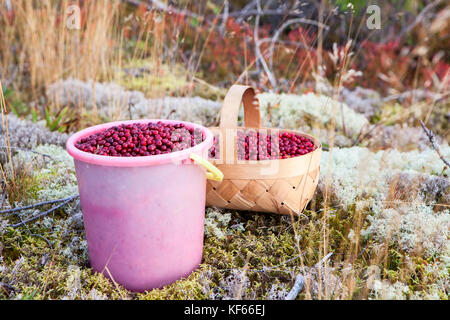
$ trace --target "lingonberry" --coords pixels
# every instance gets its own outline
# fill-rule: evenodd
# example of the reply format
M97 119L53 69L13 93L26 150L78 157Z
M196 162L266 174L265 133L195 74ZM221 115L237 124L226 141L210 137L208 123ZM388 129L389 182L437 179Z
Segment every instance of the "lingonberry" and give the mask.
M153 122L146 124L140 123L115 126L81 139L74 145L79 149L85 152L101 155L109 156L128 157L157 155L182 150L198 144L205 140L205 134L199 129L194 129L183 124L168 124L161 122Z
M316 147L310 139L301 135L289 132L281 132L277 134L274 133L270 134L259 132L255 130L239 130L237 133L237 156L238 160L258 160L281 159L296 157L315 151ZM220 150L218 136L214 136L214 145L209 149L209 157L213 159L220 159Z

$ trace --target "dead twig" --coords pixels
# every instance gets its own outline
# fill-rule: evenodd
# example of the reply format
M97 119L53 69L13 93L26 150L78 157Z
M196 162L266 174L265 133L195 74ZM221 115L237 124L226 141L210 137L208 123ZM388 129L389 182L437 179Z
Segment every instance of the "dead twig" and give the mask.
M223 8L224 13L222 16L222 22L219 28L219 32L220 31L222 35L224 35L226 30L226 24L229 17L228 15L229 13L229 2L230 1L226 0L224 2L224 10Z
M271 44L269 50L269 62L270 68L274 69L273 68L273 56L275 43L277 42L282 32L288 27L293 24L308 24L316 26L326 30L330 29L329 28L328 26L324 24L317 21L303 18L296 18L285 21L279 28L278 28L274 34L274 35L271 40Z
M11 147L1 145L0 148L5 149L18 150L32 153L46 157L50 159L54 160L51 156L46 154L35 151L30 149L18 147L14 147L10 146ZM0 152L4 152L2 151L0 151Z
M7 214L14 213L16 212L34 208L45 205L51 204L68 201L72 201L80 196L78 194L69 197L58 199L41 202L26 206L15 208L0 211L0 214Z
M229 17L233 17L244 18L251 16L255 16L259 14L263 16L299 16L297 15L299 14L294 11L290 10L268 9L266 10L261 10L259 13L258 10L238 11L231 12L229 13Z
M187 16L193 18L201 18L199 15L185 9L184 10L180 10L173 6L170 6L163 2L158 0L150 0L150 3L137 0L122 0L125 2L129 4L134 6L138 6L145 5L147 8L160 11L166 12L170 14L174 13L172 14Z
M294 285L290 291L285 298L285 300L295 300L300 292L301 292L303 288L305 283L305 279L303 275L302 274L298 274L295 281ZM334 253L330 252L321 260L313 267L316 268L320 268L322 264L326 262L331 256Z
M6 199L7 194L6 189L6 185L4 181L2 181L1 184L2 195L0 203L0 211L3 207Z
M405 41L404 37L412 31L417 25L423 21L425 17L428 13L430 11L442 2L442 0L437 0L430 3L424 7L416 17L413 23L408 25L407 27L400 31L400 32L397 37L398 40L402 40L401 42Z
M296 277L296 279L293 287L290 291L285 298L285 300L295 300L297 297L300 291L303 289L305 281L304 277L300 274L299 273Z
M240 24L247 16L246 13L250 11L251 9L255 8L256 4L256 0L251 0L253 1L248 2L241 10L237 12L232 12L228 14L232 14L232 17L235 17L234 14L238 13L240 15L236 16L236 21L236 22Z
M256 15L254 31L255 52L255 56L262 66L272 86L276 91L277 87L277 82L275 77L271 71L270 70L264 58L261 53L260 49L259 34L259 26L260 18L262 10L260 0L256 1L257 6L258 14Z
M20 226L24 225L27 223L35 220L45 216L51 213L67 204L76 198L79 195L75 196L69 197L69 199L56 206L55 206L48 210L42 213L28 219L24 220L19 223L9 225L9 227L16 228Z
M419 99L430 98L433 100L438 101L444 99L450 95L450 92L438 93L432 92L427 90L416 89L407 91L398 94L394 94L383 98L381 102L386 102L394 100L403 100L408 98L412 96L414 96Z
M277 265L270 267L265 267L264 265L263 269L252 269L246 268L245 267L246 272L248 272L265 273L270 271L279 272L285 272L289 273L292 272L291 268L281 269L282 266L288 263L298 259L302 256L298 255L283 262ZM241 271L245 268L226 268L227 269L220 269L220 271Z
M363 126L360 131L358 135L351 145L352 147L364 141L364 139L370 136L372 132L373 132L377 129L383 125L384 125L385 121L380 121L380 122L374 125L369 125L369 130L366 130L368 131L364 133L363 131L367 126L368 125Z
M246 18L260 14L262 16L275 16L292 17L290 16L298 17L303 13L299 9L295 9L296 5L290 6L286 3L281 4L279 3L276 4L278 8L276 9L268 9L273 4L273 0L266 1L264 7L260 11L256 8L256 4L257 0L254 0L247 3L241 10L233 11L228 14L229 17L237 18L235 22L240 23ZM218 16L222 16L222 14Z
M445 159L440 150L440 148L436 141L435 136L431 130L426 127L422 120L420 120L420 123L431 144L432 148L436 151L440 159L443 161L447 168L449 168L450 167L450 163Z
M16 291L16 289L12 286L6 283L2 282L0 282L0 288L2 288L9 298L10 294L11 293L15 293Z

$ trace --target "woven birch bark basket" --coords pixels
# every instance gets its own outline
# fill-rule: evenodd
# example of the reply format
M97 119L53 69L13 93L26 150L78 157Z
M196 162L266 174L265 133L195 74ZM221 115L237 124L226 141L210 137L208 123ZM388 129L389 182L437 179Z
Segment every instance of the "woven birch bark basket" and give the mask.
M207 180L206 206L214 206L222 208L263 212L298 215L302 212L312 198L318 183L321 152L322 147L318 139L307 134L292 130L261 128L261 119L259 102L252 87L239 85L233 85L227 93L221 110L219 127L209 128L214 134L218 143L216 147L216 157L209 160L224 173L224 178L222 182ZM237 130L255 130L262 134L271 134L275 135L279 132L292 132L311 139L314 143L316 150L301 156L284 159L264 160L239 160L237 156ZM242 102L244 106L244 119L245 127L237 127L239 109Z

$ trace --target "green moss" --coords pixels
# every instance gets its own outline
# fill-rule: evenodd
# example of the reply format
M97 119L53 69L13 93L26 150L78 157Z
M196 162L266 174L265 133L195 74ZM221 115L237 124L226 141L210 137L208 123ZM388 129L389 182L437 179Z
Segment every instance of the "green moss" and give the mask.
M6 172L7 179L5 184L9 202L13 205L17 203L27 204L32 202L37 198L37 194L40 188L39 182L36 178L33 173L32 167L28 165L21 161L17 161L12 163L14 168L12 171L10 165L6 165Z
M202 75L197 75L195 80L191 80L191 73L186 70L181 64L170 64L172 65L163 64L156 67L152 65L152 61L136 59L122 67L124 71L120 71L118 75L118 83L129 90L135 90L143 92L148 97L159 98L163 96L198 96L206 99L215 100L222 100L227 92L227 89L214 86L199 79Z
M175 64L169 66L164 64L155 67L150 60L142 60L136 59L124 66L123 70L118 75L119 79L118 83L126 88L130 90L135 90L143 92L150 97L154 95L160 96L163 95L182 95L189 90L189 82L187 78L188 73L181 65Z
M367 207L357 212L355 205L349 205L345 210L341 207L328 208L325 217L323 210L306 210L300 218L268 214L222 210L219 217L215 209L206 209L213 231L205 235L202 265L186 278L164 287L143 293L133 293L110 281L101 274L93 273L89 267L83 227L72 222L67 213L80 210L77 203L72 203L53 215L29 224L28 228L7 229L0 233L0 276L3 282L13 287L15 291L0 294L1 298L36 299L200 299L242 298L246 299L283 298L292 286L296 275L301 269L311 273L310 280L317 284L317 276L312 268L323 256L323 252L332 252L330 270L338 290L329 297L339 297L342 289L352 288L348 298L366 298L369 290L365 287L366 269L383 249L369 237L351 240L349 234L357 235L364 226L366 215L371 213ZM414 271L406 272L405 253L394 246L387 251L387 264L382 259L378 266L383 266L382 276L386 279L408 283L411 288L421 290L440 279L427 269L435 260L412 260ZM48 147L38 150L56 159L44 161L44 166L36 170L35 176L43 188L50 188L48 182L54 180L53 190L66 190L68 180L74 178L70 163L61 150ZM350 261L352 268L351 278L340 279L343 261ZM302 293L299 298L317 297L317 293L311 289L309 295ZM320 193L314 203L322 203ZM325 236L327 247L323 248Z
M178 300L207 299L208 295L204 291L203 284L199 280L204 272L206 270L210 267L206 265L201 265L199 269L192 273L185 279L179 280L172 284L164 287L161 289L156 289L137 295L138 298L144 300L163 300L167 299Z
M378 116L379 120L384 122L385 125L393 125L398 122L405 113L405 108L401 105L397 103L393 104L386 104L382 106L381 112Z

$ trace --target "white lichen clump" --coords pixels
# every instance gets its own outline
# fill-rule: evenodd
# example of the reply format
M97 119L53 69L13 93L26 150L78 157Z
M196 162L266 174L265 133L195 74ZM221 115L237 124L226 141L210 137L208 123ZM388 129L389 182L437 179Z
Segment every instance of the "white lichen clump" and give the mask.
M390 208L384 209L379 212L375 212L374 216L368 216L370 226L362 231L362 236L371 236L381 242L388 240L394 242L401 249L407 252L426 257L434 256L438 256L445 253L449 248L448 233L450 226L450 211L434 212L433 207L418 203L413 203L408 205L400 205L396 209Z
M133 119L149 118L181 120L184 121L188 121L210 126L215 124L221 107L221 103L198 97L167 97L159 99L144 99L132 107L131 111Z
M14 114L10 113L7 117L8 129L8 136L6 130L6 129L2 124L0 127L0 151L5 152L8 142L8 138L9 136L9 143L12 148L12 152L19 148L31 149L40 144L53 144L63 146L66 142L68 138L67 134L56 132L52 132L40 123L36 123L29 121L20 119Z
M355 112L344 103L338 102L324 95L318 95L313 93L309 93L301 95L263 93L258 95L262 112L262 116L265 121L265 125L269 127L271 126L292 129L296 129L306 124L312 127L320 125L325 126L331 125L334 120L337 129L347 132L350 137L359 134L364 127L368 125L368 120L362 115Z
M38 153L19 150L17 154L13 157L13 162L22 162L32 166L32 174L39 180L39 189L37 193L39 201L44 201L68 197L78 193L78 189L73 159L64 148L56 145L40 145L32 150Z
M211 125L215 122L221 106L219 102L209 100L199 97L167 97L159 99L147 99L142 92L136 91L129 91L117 84L113 83L99 83L91 81L86 82L74 79L69 79L65 80L61 80L50 85L47 89L47 97L56 104L62 106L79 107L89 111L96 109L103 117L118 119L140 119L144 118L163 119L174 119L195 122L205 125Z
M324 152L321 161L321 174L318 189L325 194L327 187L331 194L332 202L347 208L353 205L362 205L373 213L367 217L369 226L361 232L363 236L370 237L382 243L387 240L392 241L403 251L431 256L444 254L449 247L448 232L450 225L450 210L434 212L435 198L441 197L447 199L449 191L449 183L431 183L433 187L428 187L431 175L442 173L444 165L434 150L402 152L396 150L372 152L365 148L354 147L341 149L336 147L332 152ZM408 185L408 181L405 176L418 176L422 182L418 187L417 195L405 203L401 200L386 201L392 192L391 187L399 185L412 192L413 185ZM450 147L446 147L441 150L445 157L450 157ZM396 180L395 177L404 177Z
M385 281L375 280L373 284L372 290L372 294L374 299L389 300L406 300L406 295L409 291L408 286L398 281L392 284L388 281L384 280Z
M96 108L101 109L107 107L110 109L118 109L136 104L144 98L143 92L135 91L128 91L119 85L114 83L99 83L91 80L87 82L70 78L65 80L60 80L48 86L46 92L48 99L57 105L79 107L89 110Z
M430 143L422 128L416 127L410 127L403 125L396 124L392 126L382 126L374 130L370 138L369 142L371 149L384 149L393 148L402 151L409 151L417 149L424 151L430 148ZM442 144L446 144L440 137L436 137L437 141Z
M382 101L380 95L374 90L367 88L357 87L353 90L343 87L340 93L340 100L342 101L352 109L357 112L362 114L368 118L374 115L380 109Z
M205 236L209 237L210 236L214 236L220 239L225 238L226 234L226 229L228 225L231 220L231 213L224 213L217 209L211 208L207 208L206 213L204 231L205 229Z
M377 200L384 200L389 187L386 180L398 173L437 175L443 172L445 165L439 158L433 149L428 149L422 152L417 150L406 152L400 152L396 150L390 150L375 152L371 152L368 148L355 147L350 148L335 148L330 152L323 152L321 160L321 172L319 184L319 188L324 192L329 178L328 184L339 203L346 205L354 204L358 198L371 198ZM450 147L445 147L440 150L444 157L450 157Z

